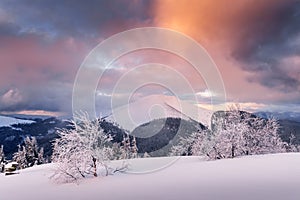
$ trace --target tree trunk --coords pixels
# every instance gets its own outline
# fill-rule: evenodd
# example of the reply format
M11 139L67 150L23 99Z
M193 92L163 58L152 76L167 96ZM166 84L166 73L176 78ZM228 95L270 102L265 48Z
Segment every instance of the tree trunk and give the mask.
M235 156L235 147L236 146L232 145L231 152L231 157L234 158Z
M96 161L97 161L95 157L92 157L93 162L94 174L93 173L94 177L97 177L97 168Z

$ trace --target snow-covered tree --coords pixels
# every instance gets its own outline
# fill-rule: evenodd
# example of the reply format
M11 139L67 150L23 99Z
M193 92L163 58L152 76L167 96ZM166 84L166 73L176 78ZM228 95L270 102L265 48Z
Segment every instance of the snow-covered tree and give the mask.
M67 182L70 180L76 180L81 177L85 177L88 169L90 169L92 165L92 155L88 148L76 130L71 130L63 129L58 132L60 138L55 140L53 148L52 161L57 163L57 168L56 172L54 176L58 181Z
M196 132L188 136L180 137L179 140L178 144L171 147L171 150L169 154L171 156L175 156L190 155L192 154L192 150L191 148L194 143L195 142L200 140L200 137L204 134L201 132Z
M142 158L150 158L151 157L146 151L142 156Z
M122 154L123 152L122 158L125 159L129 159L130 157L130 149L131 151L130 143L130 139L129 134L125 134L127 135L123 135L123 139L121 143L122 145L121 149L122 148L123 149Z
M35 137L29 138L31 137L26 137L24 143L25 143L24 148L25 146L26 155L26 159L28 167L30 167L34 165L35 164L36 164L38 156L38 151L37 142Z
M112 160L117 160L126 159L126 157L124 157L126 153L125 152L121 145L118 143L113 143L111 147L111 151L108 153L110 153L109 155L109 159Z
M44 148L43 147L41 148L40 149L38 153L37 162L38 166L40 164L46 163L46 161L44 157Z
M35 137L31 137L31 138L27 136L24 141L24 144L21 148L20 144L18 147L18 151L13 155L13 160L19 163L19 168L23 169L24 168L31 167L35 165L43 164L45 161L43 157L43 148L39 149L37 142Z
M286 145L286 148L288 152L299 152L300 150L300 145L295 144L295 142L296 138L294 134L291 133L290 138L289 136L289 141Z
M120 147L111 143L112 139L111 135L104 133L103 129L100 126L98 120L90 120L87 114L82 113L77 115L76 119L70 122L72 129L64 129L57 131L60 137L55 140L53 150L52 161L56 163L57 169L53 177L55 179L59 182L70 182L91 175L98 176L99 167L100 168L104 169L106 175L115 170L110 167L109 161L117 158L116 154L120 151Z
M206 144L212 145L212 149L205 154L214 159L227 158L231 158L242 155L244 154L246 146L246 140L245 135L247 135L248 127L247 120L244 120L239 110L230 110L230 115L226 117L220 119L222 123L218 123L209 141L211 141Z
M282 140L279 135L279 130L280 126L277 120L275 119L267 119L267 120L259 118L253 118L255 119L250 119L250 126L248 127L248 131L246 135L245 136L247 144L246 155L257 154L276 153L285 152L287 151L286 147L287 143L282 141Z
M28 163L26 159L26 151L24 146L22 146L18 145L18 151L13 154L13 160L19 164L19 168L22 169L26 168L28 165Z
M295 151L295 147L284 142L283 142L278 133L279 131L279 125L276 119L264 119L256 117L248 113L239 111L236 107L232 108L222 116L215 121L212 131L207 130L196 133L186 138L181 138L179 145L173 147L172 152L176 154L183 155L189 153L187 150L191 147L191 155L204 155L211 159L233 158L239 156L261 154L287 152L287 145Z
M133 137L131 147L131 158L137 158L138 156L138 150L137 146L136 139L137 138Z

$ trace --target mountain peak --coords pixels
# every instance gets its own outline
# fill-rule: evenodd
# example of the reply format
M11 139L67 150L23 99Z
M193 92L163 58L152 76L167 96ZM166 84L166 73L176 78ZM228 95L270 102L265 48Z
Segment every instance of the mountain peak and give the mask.
M110 120L115 121L119 124L124 128L131 131L132 130L139 125L150 121L155 119L171 117L184 119L189 120L194 120L202 123L207 126L211 125L210 124L210 119L213 112L199 107L186 101L180 99L173 96L159 95L151 95L146 97L140 98L135 101L131 102L127 105L122 106L117 108L113 110L112 114L107 118Z

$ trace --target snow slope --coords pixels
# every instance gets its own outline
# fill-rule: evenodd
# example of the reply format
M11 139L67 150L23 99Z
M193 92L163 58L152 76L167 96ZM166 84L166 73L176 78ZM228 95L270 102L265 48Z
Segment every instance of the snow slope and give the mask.
M2 116L0 114L0 127L6 126L10 126L14 124L27 124L34 123L34 121L30 120L17 119L17 118Z
M138 174L117 174L112 176L87 179L77 184L72 184L56 185L48 179L52 172L53 164L38 166L21 171L19 175L7 176L0 174L0 200L32 200L39 199L48 200L52 199L61 200L69 199L76 200L97 200L101 199L108 200L142 200L164 200L168 199L177 200L189 199L202 200L299 200L300 198L300 153L290 153L288 154L283 154L256 156L252 156L240 158L215 161L202 161L197 157L182 157L172 165L164 169L153 173ZM168 158L146 158L134 160L131 166L141 168L141 162L150 163L157 163Z
M181 100L173 96L159 95L151 95L146 97L138 99L137 101L132 102L127 105L122 106L114 109L112 113L108 118L108 120L116 121L119 124L124 128L131 131L138 126L142 124L150 121L154 119L164 118L169 117L175 117L185 119L192 119L202 123L207 126L209 126L211 117L213 112Z

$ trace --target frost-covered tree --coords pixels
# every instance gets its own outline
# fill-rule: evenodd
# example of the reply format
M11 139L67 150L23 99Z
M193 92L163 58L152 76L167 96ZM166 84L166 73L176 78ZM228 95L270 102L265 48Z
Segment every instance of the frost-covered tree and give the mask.
M267 119L267 120L259 118L253 118L255 119L250 119L250 122L248 127L248 131L245 135L246 145L246 150L245 154L248 155L255 154L278 153L287 151L286 147L287 143L282 141L282 140L279 135L279 130L280 126L277 120L275 119Z
M127 136L123 136L123 139L121 145L122 155L122 159L127 159L138 158L138 150L137 146L136 139L135 137L130 138L129 134L125 135Z
M146 151L142 156L142 158L150 158L151 157Z
M13 158L13 160L19 163L19 168L23 169L29 167L31 167L35 165L39 165L44 163L45 161L43 157L43 148L39 149L37 142L35 137L31 137L31 138L27 136L24 141L24 145L22 146L19 145L18 147L18 151L14 153Z
M121 159L126 159L137 158L138 156L138 151L136 139L135 137L130 138L129 134L125 134L127 135L123 135L123 139L121 143Z
M192 148L191 148L195 142L200 140L199 136L200 137L203 136L204 133L200 132L195 132L189 136L181 137L180 136L179 141L177 145L172 146L169 155L172 156L179 156L188 155L192 155Z
M286 145L286 148L288 152L299 152L300 150L300 145L295 144L295 142L296 138L294 134L291 133L290 138L289 136L289 141Z
M53 148L52 161L57 163L57 169L53 177L55 177L58 181L67 182L70 180L76 180L81 177L85 177L88 169L89 171L92 166L92 155L88 148L76 130L70 130L65 129L58 131L60 138L55 140Z
M18 145L18 151L13 154L13 160L19 164L19 168L22 169L26 168L27 167L26 152L25 147L23 146Z
M90 175L97 176L100 168L104 169L105 176L106 175L115 170L109 165L109 161L117 157L116 155L120 150L119 146L111 143L112 139L111 135L104 133L103 129L100 126L98 120L90 120L87 114L81 113L83 114L78 115L75 120L69 121L73 129L64 129L57 131L60 137L54 141L52 160L57 165L57 169L53 177L53 178L59 182L69 182L84 178Z
M137 138L133 137L131 147L131 158L137 158L138 156L138 150L137 146L136 139Z
M118 143L113 143L111 147L111 151L108 153L110 153L109 155L109 159L112 160L117 160L126 159L126 157L124 157L126 153L125 152L121 145Z
M26 144L24 145L26 154L25 154L28 167L30 167L36 164L38 156L38 151L37 142L35 137L29 138L31 137L26 137L24 143Z
M205 142L210 145L211 145L212 149L205 153L211 158L217 159L224 158L233 158L244 154L246 146L246 140L245 135L247 135L248 130L248 126L247 122L238 110L230 110L230 114L228 117L220 118L221 122L217 126L209 139L209 143Z
M274 119L264 119L256 117L248 113L239 111L240 110L234 107L229 110L223 117L219 117L217 121L215 121L212 131L207 130L196 133L186 138L181 138L178 146L173 147L172 152L176 152L180 155L187 152L188 148L191 148L191 155L204 155L211 159L233 158L239 156L261 154L287 152L287 146L292 147L294 146L289 145L280 138L278 133L279 131L279 123Z
M130 139L129 134L125 134L127 135L123 135L123 138L122 143L121 141L123 151L121 152L123 153L122 158L125 159L129 159L130 157L130 149L131 151L130 143Z

